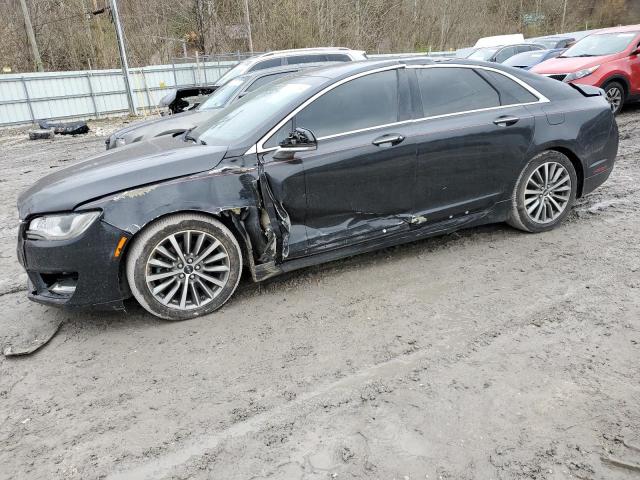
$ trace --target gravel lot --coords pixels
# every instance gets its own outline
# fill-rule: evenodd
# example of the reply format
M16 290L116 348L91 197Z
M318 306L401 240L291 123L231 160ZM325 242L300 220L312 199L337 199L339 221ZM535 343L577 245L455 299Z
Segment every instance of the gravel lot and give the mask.
M8 345L47 322L64 318L63 326L50 343L32 356L0 359L0 479L250 479L350 479L610 479L639 478L640 443L640 108L634 107L619 116L621 140L618 164L607 184L579 202L566 223L552 232L537 235L523 234L503 225L478 228L307 269L257 285L243 280L238 293L222 310L210 316L180 323L162 322L131 303L127 314L61 311L29 303L23 290L26 278L15 259L16 195L41 176L103 150L103 136L118 126L117 122L94 122L89 136L29 142L24 129L0 130L1 208L0 346ZM631 467L613 465L611 458L628 462Z

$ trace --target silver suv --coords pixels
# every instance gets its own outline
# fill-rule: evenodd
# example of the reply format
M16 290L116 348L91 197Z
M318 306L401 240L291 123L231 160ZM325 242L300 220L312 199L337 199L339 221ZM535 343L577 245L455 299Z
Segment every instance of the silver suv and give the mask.
M216 81L215 85L219 86L240 75L258 70L276 67L283 65L290 65L306 63L333 62L345 62L363 60L367 59L364 51L354 50L342 47L326 47L322 48L309 48L273 51L254 56L239 63L228 71Z

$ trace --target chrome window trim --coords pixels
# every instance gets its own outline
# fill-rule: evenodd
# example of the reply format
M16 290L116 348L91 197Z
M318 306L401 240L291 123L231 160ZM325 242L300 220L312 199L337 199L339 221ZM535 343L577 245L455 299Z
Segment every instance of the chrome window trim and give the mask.
M325 88L308 99L291 112L247 151L244 155L257 154L274 151L279 147L263 148L264 143L284 125L288 122L303 109L318 98L335 88L350 81L367 75L385 71L404 68L411 69L446 68L457 68L480 69L498 73L514 81L539 99L537 101L498 106L424 117L385 124L334 134L317 138L318 141L364 132L377 129L414 123L430 120L481 112L551 102L548 98L522 80L509 73L489 66L447 63L423 65L407 64L392 65L356 74L341 80Z

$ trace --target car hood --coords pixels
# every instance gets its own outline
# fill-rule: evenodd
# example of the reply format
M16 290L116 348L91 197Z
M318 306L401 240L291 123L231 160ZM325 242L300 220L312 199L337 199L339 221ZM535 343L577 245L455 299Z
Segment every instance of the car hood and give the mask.
M157 118L141 122L137 122L129 126L114 133L111 137L125 139L127 145L135 142L173 133L186 131L197 126L203 121L211 117L218 110L205 110L201 111L193 110L169 116Z
M558 57L547 60L533 67L531 70L536 73L543 74L563 74L575 72L587 68L607 62L616 58L616 55L605 55L607 56L585 57L570 57L566 58Z
M207 146L185 141L180 138L166 136L108 151L87 160L44 177L19 196L18 203L19 218L23 220L32 215L51 212L69 211L90 200L131 188L205 171L215 167L224 157L228 147Z

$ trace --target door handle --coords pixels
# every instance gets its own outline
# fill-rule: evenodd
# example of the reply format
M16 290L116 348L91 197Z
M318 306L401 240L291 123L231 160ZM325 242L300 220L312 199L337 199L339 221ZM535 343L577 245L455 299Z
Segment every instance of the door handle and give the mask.
M496 125L504 127L512 125L518 122L520 118L513 116L501 116L497 118L492 122Z
M371 144L378 146L386 145L388 144L392 146L400 143L406 138L401 135L383 135L373 140Z

